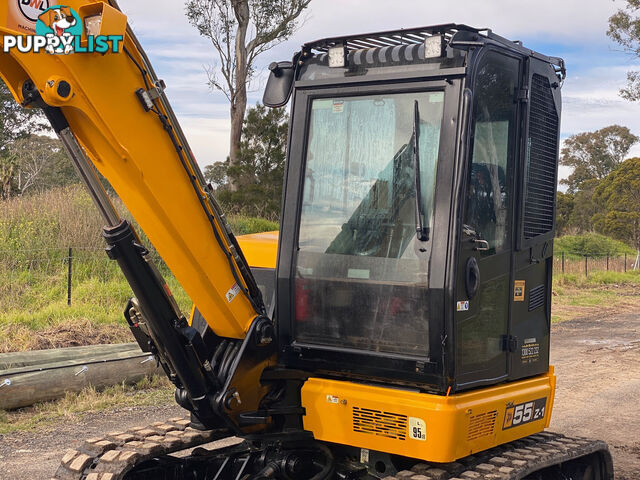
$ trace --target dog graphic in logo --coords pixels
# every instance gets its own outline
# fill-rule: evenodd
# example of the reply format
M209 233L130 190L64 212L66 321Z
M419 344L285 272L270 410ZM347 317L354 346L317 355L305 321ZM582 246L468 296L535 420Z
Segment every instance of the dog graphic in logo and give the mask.
M45 36L49 38L54 36L61 37L62 42L57 49L50 44L46 47L46 51L51 54L62 53L66 55L74 52L72 37L78 35L76 26L80 28L80 35L82 27L75 13L70 7L64 6L55 6L49 8L38 17L39 23L42 22L43 26L47 29Z

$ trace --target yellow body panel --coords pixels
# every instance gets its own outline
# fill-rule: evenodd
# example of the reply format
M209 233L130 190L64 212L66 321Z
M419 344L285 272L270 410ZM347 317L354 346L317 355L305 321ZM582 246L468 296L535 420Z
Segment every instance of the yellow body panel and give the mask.
M275 269L277 260L278 237L279 231L273 231L254 234L245 235L237 237L238 242L249 265L254 268L262 268Z
M236 283L225 254L216 241L212 227L198 197L207 195L203 190L196 193L169 137L157 115L145 111L135 94L136 90L145 87L141 72L125 53L78 53L67 55L52 55L43 51L39 53L20 53L14 49L10 54L0 53L0 75L8 85L17 101L22 102L22 85L28 78L32 80L47 103L61 108L75 135L97 169L106 177L217 335L242 339L256 315L249 301L244 295L236 295L229 303L225 295ZM3 36L22 33L10 28L15 25L6 2L0 8L0 43ZM53 86L60 80L69 81L73 93L68 100L58 97ZM129 28L126 33L124 46L138 63L143 63ZM65 0L64 4L79 12L95 10L96 2ZM116 19L127 17L111 8L110 15L114 25L125 25ZM114 35L125 32L105 32ZM221 226L216 223L216 229L221 232ZM187 151L189 145L181 145Z
M547 375L449 396L433 395L414 391L311 377L302 388L302 403L306 410L303 426L319 440L401 455L433 462L450 462L477 452L541 431L549 425L555 389L555 377L552 366ZM546 399L544 411L538 411L539 419L525 423L527 405L542 398ZM520 409L520 426L514 426L513 407Z

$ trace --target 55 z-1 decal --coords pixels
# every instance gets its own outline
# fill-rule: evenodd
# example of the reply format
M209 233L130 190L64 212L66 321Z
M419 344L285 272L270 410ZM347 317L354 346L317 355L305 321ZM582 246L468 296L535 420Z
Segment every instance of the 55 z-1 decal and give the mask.
M544 418L546 405L546 397L515 405L509 404L506 409L503 427L504 430L522 425Z

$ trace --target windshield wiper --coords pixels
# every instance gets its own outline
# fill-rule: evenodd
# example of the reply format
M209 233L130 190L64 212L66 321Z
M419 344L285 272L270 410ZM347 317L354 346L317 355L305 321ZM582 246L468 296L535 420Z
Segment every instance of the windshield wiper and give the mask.
M418 240L423 241L427 241L429 238L429 228L424 225L425 220L425 216L422 203L420 167L419 152L419 122L420 118L418 102L416 99L414 105L413 134L413 156L415 184L415 195L416 231Z

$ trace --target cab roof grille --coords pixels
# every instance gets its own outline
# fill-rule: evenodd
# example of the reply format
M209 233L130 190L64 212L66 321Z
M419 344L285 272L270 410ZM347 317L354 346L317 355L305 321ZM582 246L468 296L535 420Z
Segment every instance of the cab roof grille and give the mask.
M448 41L457 31L466 31L478 33L483 31L490 33L489 29L478 29L466 25L449 23L440 25L424 27L386 31L373 33L327 38L307 43L303 45L303 50L319 53L325 53L332 47L341 45L345 45L348 52L363 49L402 45L422 44L427 37L443 34Z
M566 76L566 71L564 59L556 57L549 57L523 47L521 40L512 41L497 35L487 28L476 28L463 24L450 23L416 28L385 31L365 34L331 37L307 43L302 46L302 51L319 54L328 52L331 47L344 45L349 53L364 49L390 47L401 45L411 45L422 44L427 37L442 34L447 42L458 32L467 32L479 34L482 40L489 40L519 51L524 54L537 58L554 66L560 80L564 80Z

